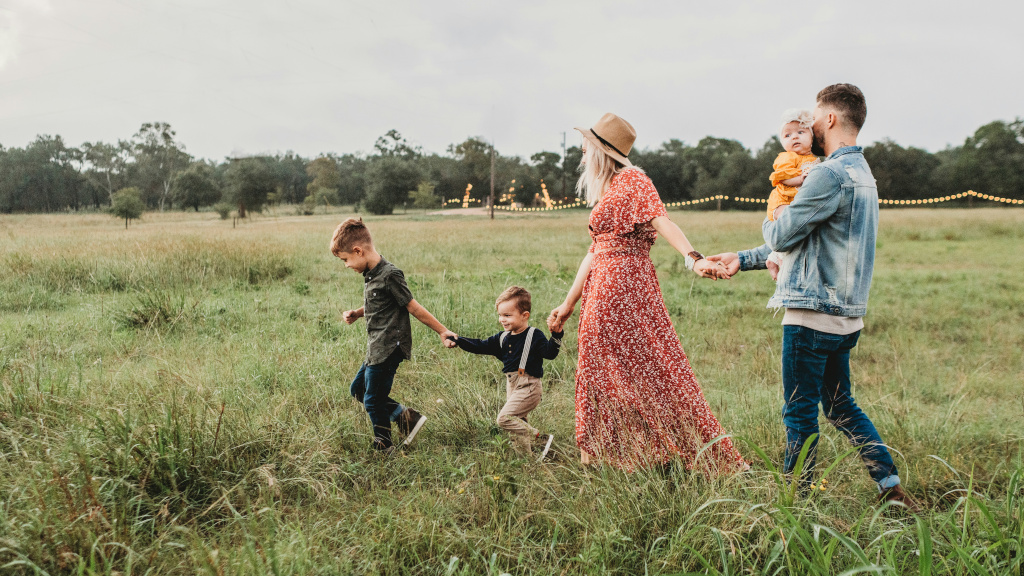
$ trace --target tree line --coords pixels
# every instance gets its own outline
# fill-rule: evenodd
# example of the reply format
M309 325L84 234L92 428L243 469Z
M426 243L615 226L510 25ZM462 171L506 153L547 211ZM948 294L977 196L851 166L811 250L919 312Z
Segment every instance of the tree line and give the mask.
M98 210L130 204L137 210L201 209L212 206L224 215L234 209L240 217L273 204L295 205L300 213L311 213L322 205L350 205L375 214L388 214L404 206L439 207L444 200L469 198L483 204L490 193L492 165L498 202L537 205L546 196L555 201L573 197L581 149L574 145L563 155L545 150L526 158L499 154L484 139L473 137L449 146L445 154L425 153L393 129L378 139L371 154L325 154L309 159L292 153L234 158L216 162L191 156L168 123L145 123L131 138L113 143L87 142L78 147L68 146L60 136L41 135L23 148L0 146L0 213ZM916 147L904 147L888 139L867 146L864 152L875 176L881 199L914 200L957 194L970 189L995 196L1024 198L1024 118L1012 122L995 121L981 127L961 145L932 153ZM649 174L666 203L718 195L767 198L773 161L782 148L775 135L756 150L747 150L739 141L707 136L692 146L674 138L653 149L634 150L631 160ZM759 209L757 205L735 205L739 208Z

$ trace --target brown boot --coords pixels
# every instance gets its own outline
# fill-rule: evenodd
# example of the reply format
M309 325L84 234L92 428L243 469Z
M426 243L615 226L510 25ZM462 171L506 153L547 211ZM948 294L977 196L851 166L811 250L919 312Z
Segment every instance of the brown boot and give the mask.
M882 492L878 497L879 504L883 504L889 502L894 502L903 505L910 513L918 514L922 511L920 507L913 498L904 491L899 484Z

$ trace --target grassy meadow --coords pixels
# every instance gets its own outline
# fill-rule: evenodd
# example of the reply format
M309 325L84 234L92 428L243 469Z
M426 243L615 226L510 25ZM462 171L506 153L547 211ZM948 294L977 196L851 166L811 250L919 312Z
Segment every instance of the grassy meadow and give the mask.
M1022 574L1024 543L1024 211L1011 209L883 210L867 327L852 358L856 397L895 451L904 486L929 509L920 518L875 506L875 488L843 437L823 420L818 472L827 474L827 489L795 494L774 472L781 463L780 319L764 307L774 287L767 273L744 273L729 281L699 281L661 240L651 252L675 327L714 411L755 469L750 474L709 480L680 466L631 474L580 466L572 438L576 325L569 322L562 355L546 365L545 399L530 422L556 435L554 461L538 464L518 458L493 422L505 395L498 361L444 348L435 334L414 321L414 358L400 367L393 395L430 418L413 447L391 460L371 454L369 420L347 390L365 352L365 324L344 325L341 312L361 305L363 279L330 255L326 244L342 215L260 217L236 226L209 213L149 214L128 229L108 215L0 216L0 574L854 574ZM480 338L498 332L493 300L510 283L527 287L534 294L534 327L563 299L589 243L584 211L485 218L417 215L367 218L382 254L403 268L416 299L457 333ZM760 212L681 212L670 214L704 254L748 248L760 244Z

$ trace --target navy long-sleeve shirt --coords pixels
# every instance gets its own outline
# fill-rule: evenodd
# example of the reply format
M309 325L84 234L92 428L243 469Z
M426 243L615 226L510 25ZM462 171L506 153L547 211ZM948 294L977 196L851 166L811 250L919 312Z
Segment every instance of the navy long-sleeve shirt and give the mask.
M500 342L501 331L485 340L480 340L459 336L456 341L457 345L463 350L476 354L495 356L503 362L503 372L518 372L528 329L518 334L509 333L502 346ZM527 374L539 378L543 378L543 359L551 360L556 358L560 350L561 340L564 332L553 332L549 340L541 330L537 329L534 333L525 370Z

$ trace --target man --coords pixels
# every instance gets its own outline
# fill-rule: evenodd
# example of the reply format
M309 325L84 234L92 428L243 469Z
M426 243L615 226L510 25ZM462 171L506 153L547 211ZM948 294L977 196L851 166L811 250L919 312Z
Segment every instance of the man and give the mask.
M848 359L862 329L872 275L878 218L878 197L874 179L856 139L867 115L864 94L852 84L835 84L819 92L814 113L812 153L828 158L809 173L791 205L777 208L774 221L766 219L763 224L764 245L744 252L713 255L709 260L723 263L730 274L764 268L770 251L789 252L779 271L776 291L769 304L784 307L782 365L784 395L783 420L787 430L785 471L792 474L803 445L818 432L818 406L820 402L827 418L858 447L860 454L879 489L881 502L896 501L916 511L916 505L901 488L897 468L873 424L853 400ZM803 483L811 483L816 439L805 463Z

